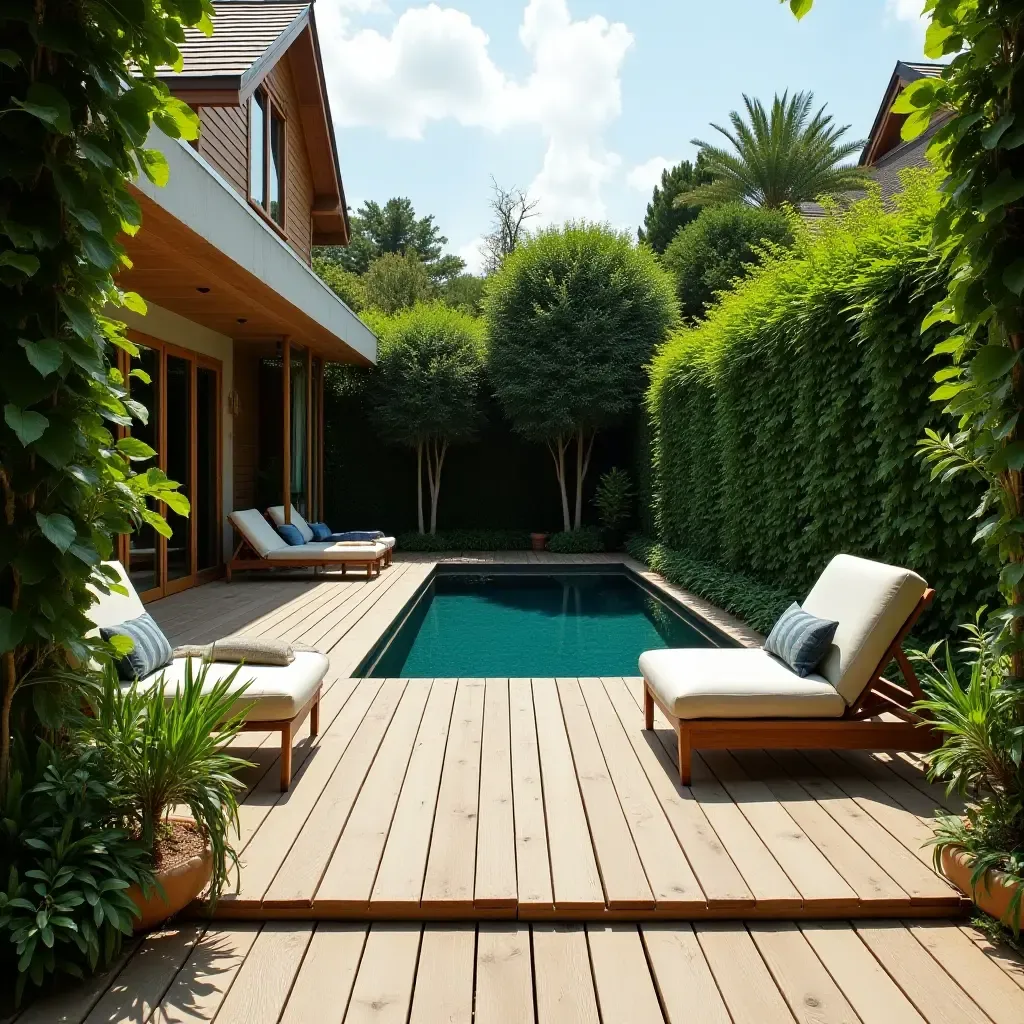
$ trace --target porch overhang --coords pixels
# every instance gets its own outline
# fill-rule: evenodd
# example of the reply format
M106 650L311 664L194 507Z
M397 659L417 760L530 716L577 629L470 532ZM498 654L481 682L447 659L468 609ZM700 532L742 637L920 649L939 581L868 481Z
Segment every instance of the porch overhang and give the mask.
M133 266L119 274L119 284L180 315L233 338L259 340L287 338L314 349L327 360L368 365L376 362L376 337L287 244L197 152L154 127L146 145L162 152L169 163L169 184L160 188L141 176L131 187L143 211L143 228L134 236L123 240Z

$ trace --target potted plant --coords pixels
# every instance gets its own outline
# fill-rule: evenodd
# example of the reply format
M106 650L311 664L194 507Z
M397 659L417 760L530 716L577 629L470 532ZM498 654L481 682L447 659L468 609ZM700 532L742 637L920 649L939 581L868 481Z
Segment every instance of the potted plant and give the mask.
M531 546L532 551L544 551L546 547L549 535L544 532L533 532L530 534Z
M965 815L940 817L933 840L936 867L980 908L1019 934L1024 883L1024 769L1021 764L1024 732L1019 691L1009 684L1010 660L999 640L999 631L981 627L981 610L975 623L964 627L968 635L959 666L946 645L943 669L934 661L935 646L927 654L917 653L915 658L922 666L921 681L927 697L916 708L928 715L934 728L945 736L941 747L927 755L930 778L945 780L948 792L956 792L970 801Z
M604 536L604 545L607 550L613 551L621 549L624 538L624 529L632 513L633 495L631 480L627 472L615 466L601 476L596 491L594 501L598 511L598 516Z
M119 780L122 810L130 830L152 854L156 886L132 885L127 894L140 909L136 930L152 927L181 910L206 890L211 904L215 904L239 862L230 841L230 831L238 832L237 790L242 786L234 773L249 763L227 752L226 745L240 730L247 708L238 709L246 685L235 685L238 669L207 687L208 664L194 671L189 659L181 686L169 696L163 678L151 687L123 686L112 668L106 670L94 718L86 730ZM171 808L188 809L189 816L171 814Z

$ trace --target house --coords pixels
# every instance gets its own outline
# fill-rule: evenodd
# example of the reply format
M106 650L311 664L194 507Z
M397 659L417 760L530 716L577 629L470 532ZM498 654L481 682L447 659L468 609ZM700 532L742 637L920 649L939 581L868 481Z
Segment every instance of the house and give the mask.
M170 181L161 189L142 177L132 186L144 212L142 230L124 243L133 265L118 277L120 286L139 292L149 307L145 316L124 312L133 340L142 347L140 365L152 381L130 380L131 393L150 410L149 422L131 429L157 450L159 466L182 485L193 506L188 519L167 512L174 536L166 540L148 526L122 541L121 556L138 591L152 600L220 575L232 538L225 518L230 509L292 503L311 518L323 517L323 383L326 362L374 363L376 337L310 269L313 245L347 245L349 225L312 4L269 0L217 0L214 36L186 31L182 71L162 76L170 90L199 113L202 134L192 145L166 137L155 127L148 144L163 151L170 166Z
M951 115L936 117L925 132L909 142L901 139L901 129L908 115L893 112L892 107L900 93L913 82L922 78L939 78L945 65L934 63L916 63L899 61L896 65L857 165L868 169L879 186L883 201L889 201L901 189L900 172L908 168L929 166L926 151L933 136ZM825 210L819 203L808 202L800 205L801 216L812 221L825 215ZM851 193L851 198L858 198L862 193Z

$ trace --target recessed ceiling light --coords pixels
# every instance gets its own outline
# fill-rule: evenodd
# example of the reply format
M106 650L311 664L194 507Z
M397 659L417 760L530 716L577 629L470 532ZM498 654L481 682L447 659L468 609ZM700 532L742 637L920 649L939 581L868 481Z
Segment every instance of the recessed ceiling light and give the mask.
M209 293L210 289L209 287L202 286L198 286L196 289L198 293L204 294Z
M243 317L239 317L238 319L237 317L237 323L242 324L248 323L247 322L247 318Z

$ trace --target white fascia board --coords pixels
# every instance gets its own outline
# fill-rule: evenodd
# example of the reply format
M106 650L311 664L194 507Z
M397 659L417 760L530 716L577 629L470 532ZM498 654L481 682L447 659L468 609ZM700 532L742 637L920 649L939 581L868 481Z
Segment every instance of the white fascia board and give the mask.
M170 177L166 186L158 187L142 174L135 179L135 186L179 221L222 252L235 263L252 274L372 363L376 363L377 337L359 318L259 216L237 192L190 145L166 136L158 127L152 126L146 145L163 153L169 163Z

